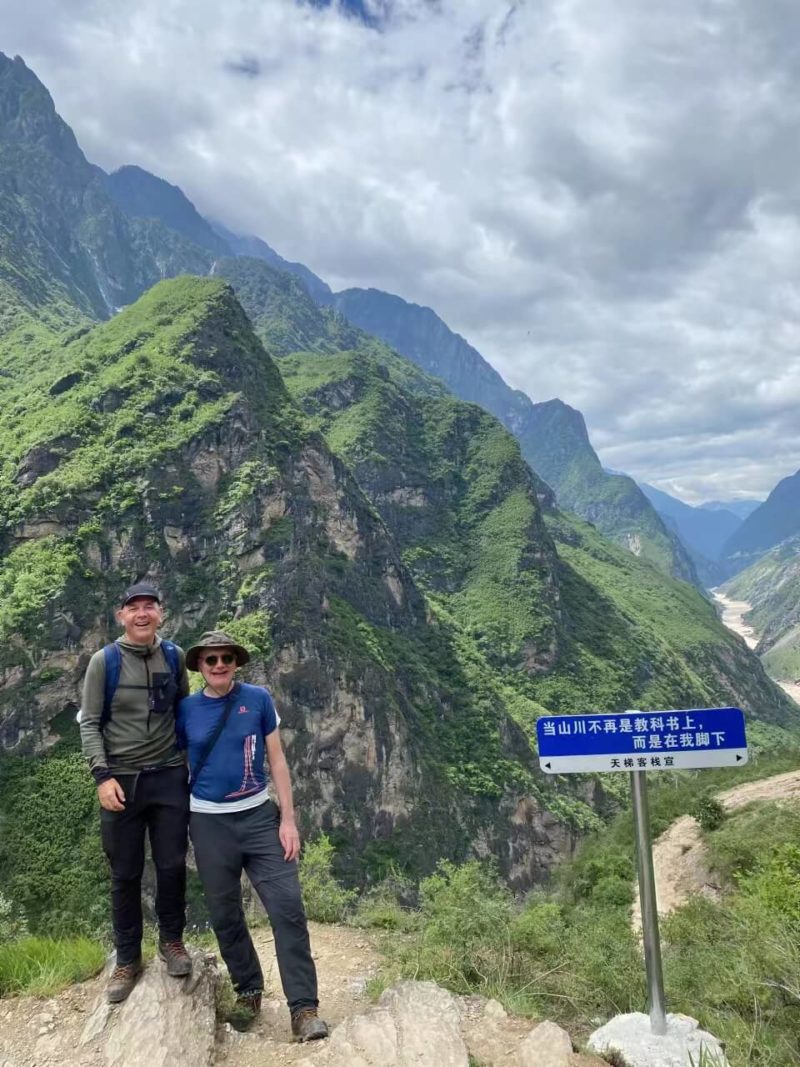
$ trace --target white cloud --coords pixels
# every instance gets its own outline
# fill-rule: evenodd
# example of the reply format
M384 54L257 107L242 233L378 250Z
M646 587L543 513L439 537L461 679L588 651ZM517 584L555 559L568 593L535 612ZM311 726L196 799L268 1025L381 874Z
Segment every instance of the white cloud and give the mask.
M556 395L582 410L604 462L690 498L763 493L800 465L796 412L800 394L800 326L798 189L800 82L794 57L794 7L785 0L678 0L659 6L633 0L371 0L363 5L382 26L379 32L341 10L279 0L140 0L132 6L94 0L1 0L4 51L19 52L41 77L90 158L109 169L132 161L181 186L205 213L265 238L285 256L305 262L335 287L370 284L433 307L515 384L537 401Z

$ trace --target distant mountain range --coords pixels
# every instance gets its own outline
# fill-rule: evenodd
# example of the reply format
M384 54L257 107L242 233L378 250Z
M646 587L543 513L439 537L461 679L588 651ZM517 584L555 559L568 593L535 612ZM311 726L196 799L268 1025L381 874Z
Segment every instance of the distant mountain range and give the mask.
M757 508L764 502L762 500L745 498L728 501L710 501L697 505L700 509L715 511L727 511L732 513L742 519L746 518Z
M765 501L747 517L738 529L733 533L724 546L724 555L739 571L773 547L800 533L800 470L794 474L781 480Z

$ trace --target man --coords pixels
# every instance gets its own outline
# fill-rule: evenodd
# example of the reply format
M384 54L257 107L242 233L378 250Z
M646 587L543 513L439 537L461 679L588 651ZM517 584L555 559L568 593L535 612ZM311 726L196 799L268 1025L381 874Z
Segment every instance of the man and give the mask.
M178 742L187 748L192 778L190 829L199 873L220 950L238 997L230 1020L237 1029L246 1029L259 1015L264 982L261 966L242 909L241 874L245 870L272 923L278 968L290 1015L293 1037L302 1042L328 1037L328 1026L318 1015L318 986L298 876L297 860L300 850L300 839L295 819L290 776L279 735L279 719L270 693L263 687L236 681L236 670L251 659L248 650L222 631L207 631L186 654L187 667L202 673L204 688L181 701L178 719ZM280 807L269 798L268 784L271 777Z
M184 755L176 748L175 715L177 702L190 692L184 654L176 645L162 641L157 632L163 618L160 594L151 584L139 582L124 592L116 617L125 634L92 656L86 673L80 723L82 747L96 783L101 810L101 839L111 867L113 936L116 949L116 963L107 987L107 999L114 1004L127 998L142 970L141 947L143 928L141 892L145 837L148 831L156 875L156 910L159 928L159 953L170 975L181 978L191 972L191 960L182 941L185 918L186 861L189 799Z

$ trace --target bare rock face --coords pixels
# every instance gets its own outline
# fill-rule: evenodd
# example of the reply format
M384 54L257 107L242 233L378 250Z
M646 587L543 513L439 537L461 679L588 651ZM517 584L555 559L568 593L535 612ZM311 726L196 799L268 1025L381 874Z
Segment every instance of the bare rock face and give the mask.
M217 970L214 958L196 950L191 951L194 972L185 980L168 977L164 964L157 960L150 963L127 1000L118 1007L109 1006L104 999L99 1000L84 1029L81 1044L102 1048L103 1062L109 1067L173 1067L177 1064L190 1064L194 1067L209 1067L213 1058L215 1038L215 996Z
M468 1052L460 1031L460 1017L456 998L433 983L406 981L385 991L374 1008L363 1014L347 1019L333 1031L328 1047L322 1054L300 1061L300 1067L393 1067L468 1067Z

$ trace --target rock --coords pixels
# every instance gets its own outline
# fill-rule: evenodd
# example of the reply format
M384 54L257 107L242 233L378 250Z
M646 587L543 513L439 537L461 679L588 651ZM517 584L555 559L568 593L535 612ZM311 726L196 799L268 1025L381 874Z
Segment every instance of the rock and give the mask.
M102 994L98 999L83 1029L80 1040L80 1045L83 1046L97 1039L103 1033L112 1012L112 1007Z
M497 1023L504 1022L507 1018L507 1013L501 1004L497 1000L489 999L484 1007L484 1015L487 1019Z
M715 1067L727 1067L728 1062L718 1041L713 1035L700 1029L697 1021L680 1013L667 1015L667 1035L657 1036L652 1033L649 1017L642 1013L630 1013L615 1017L591 1035L587 1047L601 1054L615 1053L621 1067L688 1067L691 1062L690 1055L698 1063L702 1050L713 1056Z
M517 1067L569 1067L572 1063L572 1042L567 1032L553 1022L544 1021L531 1030L520 1046L517 1053Z
M416 1067L468 1067L468 1053L460 1032L460 1017L455 997L432 982L405 981L383 992L376 1006L365 1013L347 1019L334 1029L327 1048L320 1054L301 1060L297 1067Z
M194 949L190 949L194 972L187 990L187 981L169 977L163 964L158 959L150 963L127 1000L117 1009L113 1009L113 1024L109 1027L104 1049L106 1064L110 1067L173 1067L177 1064L190 1064L194 1067L203 1067L211 1064L214 1051L215 1035L215 995L217 971L212 958ZM100 1019L99 1007L95 1011Z

